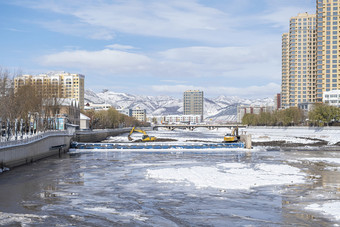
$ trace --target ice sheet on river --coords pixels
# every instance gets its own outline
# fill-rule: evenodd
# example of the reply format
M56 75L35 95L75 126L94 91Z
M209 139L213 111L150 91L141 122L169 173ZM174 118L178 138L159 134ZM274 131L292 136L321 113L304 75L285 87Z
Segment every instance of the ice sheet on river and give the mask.
M303 183L305 176L299 169L288 165L281 165L263 164L252 165L240 163L223 163L216 166L207 167L205 166L197 166L181 168L174 167L155 169L147 169L146 177L155 179L161 183L183 183L187 185L193 185L198 188L208 188L206 187L216 188L222 190L249 190L254 187L257 187L271 185L294 184Z
M312 204L307 206L306 208L307 210L311 210L323 213L325 215L329 215L336 219L336 220L340 220L340 202L338 201L331 201L333 202L328 202L321 204Z

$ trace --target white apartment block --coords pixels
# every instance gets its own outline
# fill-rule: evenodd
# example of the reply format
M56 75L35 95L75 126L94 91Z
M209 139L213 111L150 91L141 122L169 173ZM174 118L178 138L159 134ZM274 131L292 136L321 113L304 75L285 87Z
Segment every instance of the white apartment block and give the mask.
M340 90L333 90L331 91L327 91L323 93L323 102L332 106L340 107Z
M111 106L113 105L108 104L104 104L92 103L86 103L84 107L85 110L92 110L90 109L97 110L107 110L113 107Z
M198 124L202 122L202 120L201 115L170 115L162 117L162 123L171 124L179 124L183 123L186 124L191 124L193 123Z

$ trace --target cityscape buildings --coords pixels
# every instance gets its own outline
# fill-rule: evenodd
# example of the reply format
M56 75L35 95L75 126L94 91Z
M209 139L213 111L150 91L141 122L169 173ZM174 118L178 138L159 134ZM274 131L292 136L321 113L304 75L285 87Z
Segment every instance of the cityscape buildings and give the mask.
M79 127L80 123L80 109L79 102L74 99L62 99L60 103L60 109L58 112L57 116L59 121L62 120L64 124L69 123L67 124L72 124ZM63 128L61 128L61 123L58 128L62 130L65 129L65 124Z
M289 106L289 33L284 33L282 36L282 74L281 93L281 102L282 108L288 108Z
M90 109L97 110L107 110L113 107L111 106L113 105L107 104L101 104L88 102L88 103L85 104L84 109L87 110L92 110Z
M274 98L274 109L277 110L281 109L281 94L279 93L275 95Z
M321 103L323 96L323 92L334 90L338 90L340 88L339 86L340 76L339 71L340 49L339 45L340 37L340 31L339 27L340 23L339 14L339 0L317 0L316 12L317 14L317 82L317 101Z
M299 103L312 103L316 102L316 15L314 14L302 13L290 19L290 28L289 33L284 33L282 36L282 92L281 90L282 98L282 104L283 108L293 107L297 107Z
M184 115L200 115L202 120L203 120L203 110L204 100L203 91L195 90L188 90L184 92L183 99L183 109Z
M137 109L132 109L131 114L133 115L131 116L138 120L144 122L146 122L146 109L135 108Z
M77 100L81 109L84 109L84 82L85 76L80 74L74 74L63 72L51 72L51 73L36 75L25 75L14 78L14 88L16 92L20 87L25 85L29 85L33 86L37 93L49 97L53 97L73 99Z
M237 123L242 123L242 120L245 114L259 114L265 112L273 112L274 108L273 106L268 106L250 105L239 105L241 106L237 106Z
M339 0L316 0L316 14L303 13L290 19L290 26L289 33L282 34L282 77L281 94L282 108L287 108L293 106L307 106L312 103L330 102L329 97L334 94L327 93L329 92L340 89L340 35Z
M162 122L168 124L198 124L202 122L202 120L201 115L167 115L162 117Z

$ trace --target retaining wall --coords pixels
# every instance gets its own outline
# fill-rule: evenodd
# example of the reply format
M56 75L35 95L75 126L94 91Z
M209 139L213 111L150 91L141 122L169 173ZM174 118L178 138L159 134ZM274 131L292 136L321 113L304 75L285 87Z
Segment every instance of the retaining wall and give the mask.
M14 145L0 147L0 168L6 167L10 167L10 168L21 165L33 162L46 157L63 153L68 151L71 139L72 139L72 135L50 135L41 137L37 140L31 142Z
M107 137L112 136L116 136L121 134L130 132L131 128L121 128L117 129L111 129L103 130L83 131L77 131L73 139L74 141L79 142L100 142L106 139Z

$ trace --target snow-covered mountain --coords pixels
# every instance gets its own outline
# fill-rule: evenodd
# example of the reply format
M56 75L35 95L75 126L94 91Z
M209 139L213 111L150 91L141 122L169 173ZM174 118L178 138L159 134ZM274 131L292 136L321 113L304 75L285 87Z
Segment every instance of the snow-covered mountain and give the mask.
M179 115L183 114L183 104L182 99L178 99L170 96L142 96L123 93L119 93L106 90L100 93L96 93L90 90L85 90L85 103L91 102L92 103L106 103L111 105L118 109L128 109L126 108L134 109L138 107L142 109L147 109L147 116L174 115ZM255 100L245 99L235 96L227 97L223 95L213 99L204 98L204 118L207 120L216 122L231 122L236 121L237 110L237 106L242 104L249 105L273 105L273 99L268 98Z

